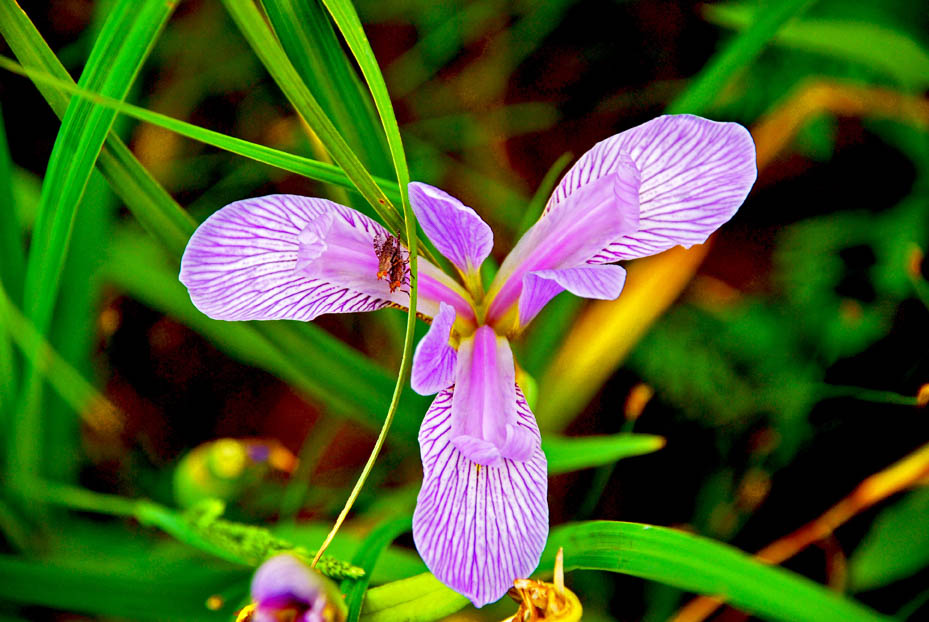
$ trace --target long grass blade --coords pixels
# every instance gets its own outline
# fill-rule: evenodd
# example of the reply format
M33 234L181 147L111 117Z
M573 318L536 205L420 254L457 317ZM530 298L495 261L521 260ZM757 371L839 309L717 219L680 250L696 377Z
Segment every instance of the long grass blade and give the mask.
M175 118L105 96L76 86L42 71L26 68L0 55L0 68L29 77L33 81L54 87L130 117L162 127L178 134L250 159L319 181L353 189L354 185L341 168L331 164L292 154L194 125ZM374 181L390 199L400 202L400 193L397 183L380 177L373 177Z
M670 103L666 111L669 114L690 113L699 114L713 103L733 75L740 69L750 64L775 36L781 27L791 19L803 14L816 0L784 0L768 4L764 10L757 13L753 23L727 43L724 49L715 55L692 81L687 88Z
M403 228L403 220L400 213L375 182L356 154L352 151L301 79L298 73L252 0L223 0L227 10L257 55L297 112L315 133L336 164L340 166L372 208L390 229L400 232Z
M77 207L116 114L80 100L74 100L68 106L47 169L27 264L24 285L24 311L40 333L46 333L50 327ZM123 0L116 5L107 20L82 73L80 84L118 98L124 97L173 9L175 2L149 1L141 5L131 0ZM28 486L29 479L37 475L42 459L41 426L39 412L41 381L35 368L30 368L24 377L20 416L15 419L10 438L9 465L11 482L16 486Z

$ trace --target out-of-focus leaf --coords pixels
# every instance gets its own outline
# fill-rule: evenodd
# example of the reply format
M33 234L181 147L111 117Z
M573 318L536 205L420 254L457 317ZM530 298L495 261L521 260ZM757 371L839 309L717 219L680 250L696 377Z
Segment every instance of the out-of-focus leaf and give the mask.
M354 185L340 168L331 164L296 155L220 133L204 128L78 87L44 72L21 67L0 56L0 67L26 75L37 82L52 86L62 91L75 94L91 102L126 115L164 128L187 137L254 160L272 166L316 180L354 189ZM400 194L397 183L375 176L374 181L388 197L399 201Z
M394 382L387 373L356 350L318 328L305 325L290 327L278 322L265 322L253 324L217 321L206 317L193 306L186 291L177 278L175 269L160 250L147 238L125 232L112 240L109 260L103 265L103 274L111 282L141 301L175 318L208 337L219 347L239 359L269 370L338 412L370 426L378 425L389 401ZM402 439L410 443L415 436L421 414L425 410L424 401L408 394L401 404L396 423Z
M737 71L749 65L787 22L804 13L815 0L785 0L768 4L754 16L753 20L718 53L712 57L690 84L668 107L666 112L670 114L687 113L699 114L713 103L728 81Z
M49 161L31 242L23 288L24 312L40 333L48 333L58 297L61 273L64 266L77 209L98 156L115 118L115 113L81 100L73 100L68 106ZM140 6L130 0L124 0L115 6L106 21L83 70L80 84L119 99L124 98L164 25L174 8L176 2L147 2ZM11 426L8 468L10 479L20 486L28 486L28 479L37 476L44 456L41 427L41 385L39 373L28 365L22 393L20 413ZM17 6L4 6L4 13L22 11Z
M366 595L360 619L364 622L427 622L440 619L461 609L469 603L467 599L444 585L430 573L425 573L370 589Z
M216 611L208 609L205 604L210 595L226 593L236 585L244 593L247 574L241 571L221 570L204 564L202 559L191 558L183 566L147 564L145 576L92 567L86 563L62 563L52 559L32 560L0 555L0 597L4 602L43 606L55 609L143 621L166 622L229 621L237 601L227 601Z
M852 586L855 591L874 589L903 578L929 565L929 532L926 528L926 522L929 515L929 488L924 488L909 493L893 505L881 512L875 520L869 531L852 555L849 561L849 573Z
M651 453L663 447L666 441L663 437L644 434L623 434L583 437L568 437L549 434L543 436L542 447L548 461L548 470L550 475L568 472L613 463L624 458Z
M362 605L370 579L371 574L381 555L394 539L412 529L412 520L410 516L391 519L375 528L365 539L352 560L353 564L364 569L366 574L358 579L343 581L342 589L345 593L346 603L348 607L347 622L357 622L361 613Z
M576 321L558 352L551 360L540 383L541 391L537 416L542 430L561 430L586 404L612 373L655 320L674 300L692 276L708 250L707 244L687 250L675 248L655 256L635 261L628 269L629 273L622 296L617 301L593 301Z
M563 546L565 569L596 569L622 573L662 582L688 591L720 597L733 606L766 619L788 621L834 620L872 622L889 619L851 600L843 597L810 580L778 567L763 564L744 553L725 544L669 528L634 523L598 521L560 527L552 531L539 567L544 569L550 567L558 548Z
M778 30L772 42L777 45L810 52L819 53L862 64L891 78L908 90L922 90L929 86L929 53L910 37L885 25L845 19L833 19L804 17L790 21ZM757 21L759 11L756 6L744 4L707 5L705 12L708 20L722 26L742 31Z
M376 114L352 65L345 54L329 20L328 15L319 0L262 0L265 11L284 49L307 86L319 100L320 104L349 144L365 154L365 161L373 172L388 176L392 171L388 148L378 127Z

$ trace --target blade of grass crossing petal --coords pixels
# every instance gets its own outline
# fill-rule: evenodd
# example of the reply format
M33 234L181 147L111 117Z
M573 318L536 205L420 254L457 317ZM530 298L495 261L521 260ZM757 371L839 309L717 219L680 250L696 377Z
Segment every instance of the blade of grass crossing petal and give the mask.
M76 210L98 156L115 117L115 113L75 98L69 104L51 156L44 181L26 269L24 291L25 313L42 334L49 330ZM131 0L121 0L114 8L94 46L81 77L80 84L119 98L124 97L176 3L153 0L140 4ZM21 489L29 486L29 479L37 475L42 458L40 410L41 380L35 369L27 366L22 393L20 415L13 422L8 457L10 483Z
M181 253L196 224L139 163L119 138L111 134L108 138L97 164L115 191L144 226L169 248ZM0 0L0 32L24 67L41 73L32 76L37 87L57 116L63 117L70 99L67 92L53 86L50 82L37 80L38 75L47 74L76 89L73 81L24 12L11 0Z
M403 224L401 215L373 180L356 155L347 144L304 83L252 0L223 0L227 10L254 51L297 112L315 133L335 162L342 168L361 194L388 227L395 231L400 231Z
M374 173L386 176L392 173L388 149L378 126L374 109L354 69L348 60L333 29L327 13L317 0L261 0L267 16L285 51L306 84L347 142L363 154L363 159Z
M721 597L733 606L766 619L787 621L840 620L847 622L877 622L889 619L804 577L775 566L765 565L731 546L702 537L668 528L635 523L596 521L560 527L552 530L539 567L544 570L551 567L558 547L565 547L565 569L602 570L627 574L671 585L687 591Z
M130 264L131 253L103 265L105 270L114 269L111 280L154 307L165 310L216 342L233 356L268 370L325 403L341 401L326 388L315 385L313 371L303 371L299 366L312 360L303 344L311 337L346 347L312 325L294 327L279 325L272 330L274 341L256 331L258 327L214 322L196 312L176 278L176 272L167 267L153 274L146 272L159 264L143 259ZM175 258L179 258L197 224L158 183L118 138L111 134L98 162L99 167L127 207ZM76 86L28 18L12 0L0 0L0 30L16 55L28 66L53 76L76 92L86 92ZM351 377L362 378L360 385L350 388L342 407L367 424L374 425L370 417L388 403L392 381L385 373L354 351L352 356L334 358L345 362ZM414 438L416 433L416 413L423 411L422 404L413 399L402 401L397 423L405 437ZM69 98L65 91L51 86L48 80L36 79L36 84L56 114L63 116ZM148 290L144 284L163 278L164 290ZM144 246L137 243L134 248L137 252ZM346 179L334 166L331 170ZM114 101L99 96L100 102Z
M361 567L365 571L365 575L359 579L343 581L341 588L345 596L348 609L347 622L357 622L361 614L362 606L372 573L377 562L381 555L393 541L402 534L412 530L412 520L410 516L385 521L370 532L351 561L353 565Z
M417 224L410 205L407 191L410 179L408 166L392 104L381 73L353 6L344 2L333 2L323 0L353 53L372 95L383 126L401 192L403 219L409 251L409 306L402 359L390 405L379 435L366 463L332 529L320 547L313 561L314 566L343 523L369 475L386 439L409 376L412 360L418 286L417 269Z
M0 56L0 68L27 76L39 83L54 86L63 91L75 94L87 100L136 119L162 127L181 135L253 160L313 179L355 190L354 185L341 168L331 164L296 155L213 131L137 106L82 89L41 71L26 68ZM374 181L391 200L400 201L399 187L395 182L375 176Z
M722 50L713 56L710 60L692 80L686 89L671 102L665 111L669 114L689 113L698 114L704 111L715 101L730 79L737 71L751 63L774 38L782 26L793 18L803 14L816 0L784 0L766 5L766 9L756 12L754 22L727 43Z

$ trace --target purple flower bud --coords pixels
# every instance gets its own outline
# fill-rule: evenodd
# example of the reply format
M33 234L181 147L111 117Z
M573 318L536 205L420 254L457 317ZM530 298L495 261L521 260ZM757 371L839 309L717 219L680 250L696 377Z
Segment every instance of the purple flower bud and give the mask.
M324 578L292 555L282 554L270 559L260 566L253 578L251 586L251 595L257 606L251 621L256 622L278 622L282 620L293 620L297 622L332 622L340 618L337 609L329 602Z

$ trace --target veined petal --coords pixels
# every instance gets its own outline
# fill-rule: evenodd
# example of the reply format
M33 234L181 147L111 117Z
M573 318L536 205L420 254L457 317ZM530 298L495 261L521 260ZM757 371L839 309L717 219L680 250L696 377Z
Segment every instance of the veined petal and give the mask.
M455 309L443 302L439 302L439 310L427 333L418 344L413 359L411 375L411 387L420 395L431 395L454 384L457 353L448 342L456 317Z
M402 286L391 293L388 281L377 279L378 260L374 247L375 238L389 235L382 226L357 211L326 200L292 195L271 195L232 203L214 213L194 233L182 258L180 279L187 287L194 305L213 319L240 320L292 319L308 321L324 313L371 311L388 306L406 307L409 295ZM421 271L419 311L430 317L438 311L438 302L443 299L467 316L471 307L451 280L425 260L420 260Z
M410 202L419 223L429 238L440 252L465 274L476 271L491 251L493 244L493 235L491 229L472 209L442 190L420 182L413 182L408 185Z
M465 595L478 607L499 600L518 578L528 577L536 568L547 538L548 522L546 458L541 449L538 427L521 391L517 387L515 392L517 424L531 439L531 453L525 461L505 459L497 466L488 467L475 464L459 451L451 441L453 389L444 390L438 395L424 418L419 437L424 475L413 519L413 534L417 549L432 573L451 588Z
M566 174L550 198L546 211L552 210L588 185L624 165L625 158L631 157L641 174L639 230L615 239L591 261L599 264L651 255L678 245L689 246L704 242L709 235L732 217L744 200L756 179L755 147L750 133L740 124L716 122L690 115L673 115L660 117L602 141L585 154Z
M526 326L553 297L562 291L566 290L577 296L594 299L613 300L619 296L623 288L627 272L622 267L615 265L597 265L587 264L579 267L556 270L541 270L528 273L523 280L523 287L519 300L519 322L521 327Z
M490 326L483 325L470 337L460 343L455 374L455 394L452 405L451 442L469 459L478 464L496 467L505 458L524 460L531 454L531 438L517 423L515 389L515 365L507 339L496 335Z
M636 231L639 226L639 172L630 157L618 156L613 170L580 188L565 200L548 211L520 240L504 261L489 291L492 300L487 315L487 321L491 323L501 318L519 298L524 275L532 271L571 268L586 263L613 241Z

